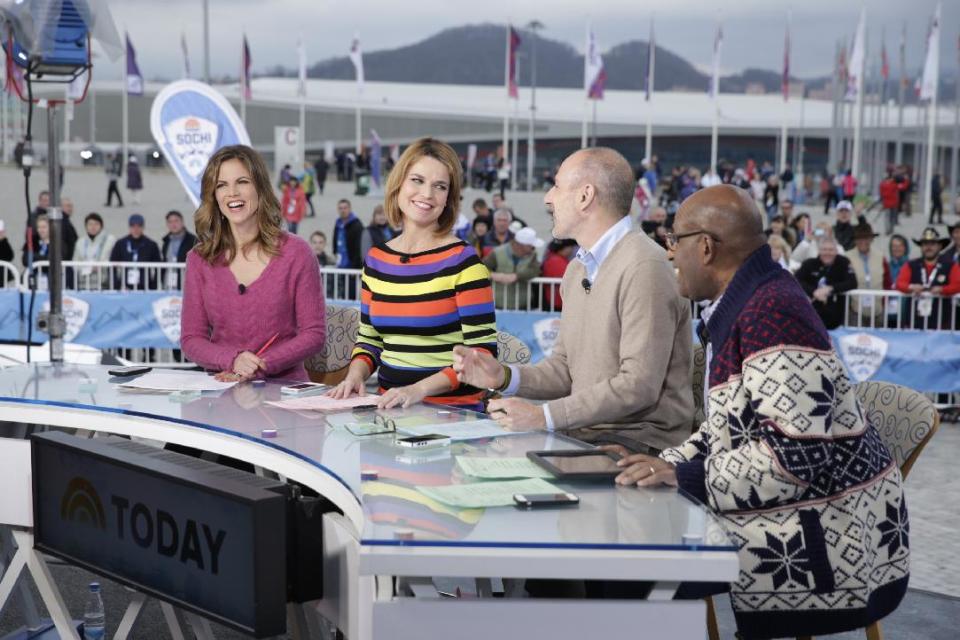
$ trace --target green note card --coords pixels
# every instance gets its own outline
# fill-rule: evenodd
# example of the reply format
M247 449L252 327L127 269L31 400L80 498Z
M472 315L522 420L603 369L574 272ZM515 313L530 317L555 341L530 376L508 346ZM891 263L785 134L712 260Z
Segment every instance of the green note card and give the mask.
M562 493L560 489L540 478L522 480L482 482L443 486L417 486L418 490L425 495L439 502L452 506L466 508L475 508L505 506L514 505L513 494L521 494Z
M489 457L467 456L456 456L456 461L461 470L468 476L483 479L539 478L551 479L554 475L525 457Z

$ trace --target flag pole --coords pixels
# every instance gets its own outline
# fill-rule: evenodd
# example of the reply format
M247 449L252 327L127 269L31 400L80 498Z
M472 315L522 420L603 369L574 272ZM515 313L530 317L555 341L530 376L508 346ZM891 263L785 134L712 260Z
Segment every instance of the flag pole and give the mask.
M301 161L306 161L306 150L307 144L305 114L305 106L306 98L305 43L301 32L299 39L298 56L298 83L299 105L300 152L299 156Z
M649 161L652 157L652 131L653 107L652 103L654 90L655 60L655 46L653 16L651 18L650 40L648 44L649 55L648 66L649 72L647 93L648 97L647 102L646 138L645 143L645 156Z
M719 97L720 58L722 47L722 25L718 16L715 35L713 60L712 64L711 89L713 101L713 107L711 135L711 147L710 168L715 172L718 160L718 139L719 117Z
M900 166L903 161L903 140L905 89L906 76L905 75L905 53L906 23L904 22L901 38L899 57L900 75L898 97L898 108L897 135L895 151L895 163Z
M121 156L121 168L125 167L128 150L129 139L128 128L128 82L129 36L125 29L125 37L123 63L122 106L122 133Z
M935 131L937 123L937 106L939 75L939 57L941 5L938 1L933 27L936 32L930 34L928 49L928 58L925 62L922 83L922 90L926 88L927 74L927 65L932 57L933 62L931 75L932 81L932 90L931 97L927 112L928 130L927 134L926 155L924 182L924 202L921 217L927 212L931 212L932 194L932 179L934 174L935 136Z
M246 75L245 56L246 40L245 31L242 36L241 49L240 72L240 117L245 127L246 125L246 97L247 89L246 85L247 81Z
M861 48L861 57L855 70L857 74L855 85L856 97L854 109L852 113L853 125L853 143L851 153L851 163L850 167L852 176L859 182L860 176L861 146L862 125L864 101L863 96L865 87L864 76L866 65L866 28L865 9L862 9L857 35ZM856 50L857 43L853 46Z
M588 76L590 52L590 39L591 25L588 21L587 30L586 46L584 56L584 105L582 116L581 139L581 149L586 148L588 140L588 121L589 99L589 80Z
M789 66L790 44L789 30L790 26L790 12L788 9L785 40L784 61L784 66L782 82L783 104L779 166L779 171L781 174L785 171L787 160L789 107L788 101L789 95Z
M951 178L950 183L953 188L954 198L960 197L960 188L958 188L958 181L960 181L960 167L957 166L960 161L960 36L958 36L958 60L957 75L955 81L955 100L953 136L953 144L951 160Z
M505 164L508 160L509 152L509 121L510 99L510 47L511 23L508 21L505 32L505 50L504 73L505 103L503 121L502 144L502 159Z

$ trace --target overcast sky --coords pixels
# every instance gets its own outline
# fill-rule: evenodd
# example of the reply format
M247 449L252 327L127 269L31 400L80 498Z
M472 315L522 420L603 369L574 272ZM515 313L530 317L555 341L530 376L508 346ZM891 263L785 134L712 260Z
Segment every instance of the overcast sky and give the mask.
M543 35L583 49L585 25L591 19L602 51L627 40L647 38L651 13L655 13L657 42L705 71L710 65L715 20L722 19L724 32L723 73L737 72L749 66L780 71L782 63L784 31L788 6L792 11L792 41L791 72L801 77L829 74L835 45L840 38L851 39L856 27L860 4L854 0L806 0L789 3L777 0L672 0L656 2L632 0L599 0L593 3L591 15L584 12L592 4L577 0L419 0L411 3L382 0L209 0L211 17L211 71L214 76L237 73L241 33L248 33L255 73L280 64L296 67L295 43L300 32L305 36L309 64L347 52L354 32L358 32L365 52L415 43L443 29L467 24L512 22L522 25L535 18L546 24ZM108 0L119 31L128 30L137 52L141 70L147 78L179 78L181 71L180 34L185 32L194 78L202 74L202 0ZM925 36L937 0L866 0L870 49L878 53L881 30L885 29L892 74L897 74L900 31L907 22L907 69L921 67ZM960 4L957 0L944 1L941 42L941 71L952 73L956 68ZM120 78L120 66L99 56L100 78Z

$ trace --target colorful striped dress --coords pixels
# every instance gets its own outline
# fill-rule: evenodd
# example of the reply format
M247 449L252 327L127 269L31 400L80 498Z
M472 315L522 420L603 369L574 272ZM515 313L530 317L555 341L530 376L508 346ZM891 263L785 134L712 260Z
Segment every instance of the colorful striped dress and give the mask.
M497 354L495 312L489 271L481 262L474 249L461 240L422 253L402 254L386 246L372 248L366 258L362 274L361 315L358 339L352 357L364 359L373 371L379 369L380 386L385 389L410 385L441 371L450 379L452 390L444 395L428 398L431 402L460 405L479 404L481 390L460 383L452 369L452 347L462 344Z

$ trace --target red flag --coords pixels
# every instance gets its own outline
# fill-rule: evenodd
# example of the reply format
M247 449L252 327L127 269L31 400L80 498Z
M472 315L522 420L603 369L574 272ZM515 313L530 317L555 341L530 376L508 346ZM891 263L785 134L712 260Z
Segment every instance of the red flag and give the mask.
M508 94L510 98L518 98L517 67L517 52L518 48L521 43L521 39L515 29L509 26L509 67L508 90Z

